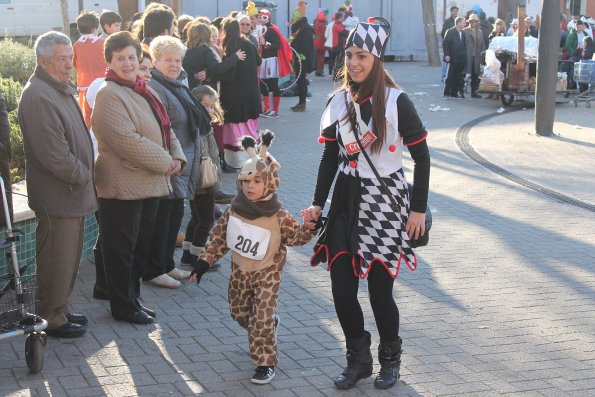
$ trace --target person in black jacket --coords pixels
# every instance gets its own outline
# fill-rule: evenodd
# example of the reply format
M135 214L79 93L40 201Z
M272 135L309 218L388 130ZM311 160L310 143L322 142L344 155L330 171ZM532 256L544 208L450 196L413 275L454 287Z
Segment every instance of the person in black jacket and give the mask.
M305 1L301 0L298 3L298 11L301 17L291 25L291 32L293 39L291 46L297 52L298 56L294 56L294 70L299 73L296 81L299 100L298 104L290 109L295 112L304 112L306 109L306 99L308 90L306 78L308 74L314 70L313 63L315 59L314 55L313 34L314 32L305 15L306 10Z
M9 125L7 109L5 103L2 93L0 93L0 175L4 182L4 186L6 193L7 200L10 216L12 219L12 199L11 190L10 167L10 158L11 154L10 143L10 125ZM2 206L0 206L0 228L6 225L4 210ZM0 204L2 203L2 196L0 193Z
M449 63L448 75L445 83L444 98L464 98L458 93L463 91L464 80L463 75L467 60L466 39L465 35L462 31L465 24L465 20L462 16L455 19L455 26L447 31L443 43L444 61Z
M243 61L246 56L245 52L240 48L233 54L222 61L218 54L211 46L211 39L212 31L209 25L203 23L193 22L186 30L187 39L186 44L188 49L184 57L183 64L184 69L188 74L189 89L192 89L198 85L207 84L217 91L217 83L225 73L231 70L236 64L238 60ZM195 76L202 71L206 72L206 79L202 82Z
M258 140L260 139L257 131L260 111L260 91L258 85L258 68L262 61L257 49L248 39L241 35L238 21L228 16L223 22L223 49L224 53L223 61L241 49L246 53L246 58L243 62L239 62L228 72L222 77L220 87L220 102L224 112L224 121L222 137L224 148L225 162L234 168L240 168L246 158L246 154L238 145L239 140L242 136L249 135Z
M441 31L441 36L444 40L447 31L451 28L455 26L455 21L458 15L459 8L455 6L450 7L450 12L451 16L445 20Z

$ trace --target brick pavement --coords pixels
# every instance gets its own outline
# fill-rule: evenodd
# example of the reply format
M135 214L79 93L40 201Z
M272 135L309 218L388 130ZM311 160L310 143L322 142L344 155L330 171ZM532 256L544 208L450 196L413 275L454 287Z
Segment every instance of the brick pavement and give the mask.
M188 284L177 290L162 290L142 284L144 302L159 312L155 326L141 327L112 321L106 303L91 299L94 271L91 262L84 261L72 301L74 309L90 316L89 334L80 340L49 339L44 370L40 376L27 375L22 337L0 344L0 396L125 396L138 395L273 396L360 395L441 396L592 396L595 390L595 231L592 213L550 199L493 174L464 156L455 146L455 131L464 123L495 111L500 106L496 101L482 100L447 101L440 99L439 70L414 63L388 64L397 79L411 95L431 134L432 165L431 202L434 213L431 245L418 251L420 266L414 273L404 269L396 283L395 294L401 313L401 334L404 344L401 384L389 391L376 391L371 378L360 382L356 388L345 393L333 389L332 380L344 366L343 339L332 303L328 273L321 267L312 270L307 263L312 245L290 250L280 298L279 363L277 378L268 386L254 386L248 381L253 371L244 331L230 319L226 299L228 258L219 272L206 274L200 286ZM551 188L593 203L593 160L592 110L561 105L556 109L560 136L554 139L525 136L531 122L531 110L506 113L472 129L471 142L484 157ZM312 77L313 97L306 114L289 112L296 98L283 98L280 118L261 122L278 133L272 151L282 164L280 198L295 215L310 202L321 147L316 143L318 121L326 93L332 88L327 79ZM359 287L368 328L373 332L373 349L379 340L366 295L366 282ZM449 111L429 111L433 104L448 107ZM230 191L234 179L226 174Z

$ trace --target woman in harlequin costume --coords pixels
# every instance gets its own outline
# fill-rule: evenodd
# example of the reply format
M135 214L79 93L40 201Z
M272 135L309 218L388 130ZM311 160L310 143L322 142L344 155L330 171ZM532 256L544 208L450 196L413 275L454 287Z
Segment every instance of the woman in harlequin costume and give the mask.
M394 281L403 262L413 271L417 264L415 254L409 244L410 239L424 234L425 212L429 185L430 159L426 138L427 133L410 99L399 88L385 69L382 58L390 33L388 22L381 17L366 23L359 23L350 34L346 43L346 56L343 85L331 98L322 116L320 143L324 144L312 206L303 212L305 219L315 220L319 218L338 169L338 175L326 223L315 246L311 264L315 266L326 261L331 275L333 298L337 314L346 339L347 355L347 367L334 381L339 389L350 389L358 380L371 376L373 364L370 348L372 335L364 329L364 317L357 296L359 279L367 278L370 301L380 336L378 355L381 368L374 385L383 389L392 387L398 380L403 342L399 336L399 314L392 292ZM414 161L414 185L411 197L402 167L402 147L406 146ZM393 210L389 199L363 154L353 132L359 131L359 139L379 175L400 206L400 211Z

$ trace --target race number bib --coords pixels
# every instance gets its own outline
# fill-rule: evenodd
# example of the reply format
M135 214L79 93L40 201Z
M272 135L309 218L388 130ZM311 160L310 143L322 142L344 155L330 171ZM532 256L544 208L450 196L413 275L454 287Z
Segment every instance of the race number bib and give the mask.
M227 244L229 248L246 258L256 260L262 260L266 254L272 232L268 230L254 225L248 224L233 216L230 215L227 228Z

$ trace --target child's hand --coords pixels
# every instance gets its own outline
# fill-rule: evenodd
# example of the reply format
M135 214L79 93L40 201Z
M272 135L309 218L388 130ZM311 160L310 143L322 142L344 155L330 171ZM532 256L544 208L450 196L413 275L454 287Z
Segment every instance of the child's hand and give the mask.
M204 260L200 260L200 258L194 266L194 269L191 274L189 278L190 282L196 280L197 284L199 284L203 275L207 272L210 267L210 265Z
M320 211L321 211L320 207L315 206L311 206L311 207L307 209L303 209L301 212L302 218L303 216L304 225L310 230L315 230L318 217L320 216Z

